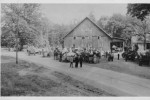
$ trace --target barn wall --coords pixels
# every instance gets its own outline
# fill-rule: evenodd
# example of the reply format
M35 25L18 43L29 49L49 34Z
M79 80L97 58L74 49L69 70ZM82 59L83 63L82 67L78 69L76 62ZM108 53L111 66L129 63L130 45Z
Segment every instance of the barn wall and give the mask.
M87 19L83 21L84 22L80 24L77 28L72 31L72 33L67 36L64 41L64 46L67 47L72 47L74 43L75 45L75 47L85 47L92 46L93 44L93 48L100 49L101 47L101 50L107 51L109 50L110 52L110 44L111 40L105 33L100 30ZM100 40L99 38L98 40L98 36L101 36ZM84 39L81 38L84 36ZM76 37L76 39L73 38Z
M79 24L81 25L79 26L75 29L74 30L71 34L67 35L70 36L100 36L98 35L107 37L109 36L106 36L106 34L100 30L94 25L93 26L93 22L92 24L87 18L83 23Z

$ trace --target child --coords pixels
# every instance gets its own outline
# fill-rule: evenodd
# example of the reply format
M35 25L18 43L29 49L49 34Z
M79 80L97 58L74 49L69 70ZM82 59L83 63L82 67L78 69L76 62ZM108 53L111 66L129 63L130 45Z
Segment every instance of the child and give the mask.
M72 55L70 58L70 67L73 68L73 61L74 57Z

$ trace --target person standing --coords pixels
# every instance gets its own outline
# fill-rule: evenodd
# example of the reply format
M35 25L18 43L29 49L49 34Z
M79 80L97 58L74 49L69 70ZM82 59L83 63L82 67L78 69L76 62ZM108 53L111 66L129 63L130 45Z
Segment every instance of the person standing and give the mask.
M56 60L56 48L54 51L54 60Z
M72 56L70 56L70 67L73 68L73 63L74 57Z
M94 63L97 63L97 57L95 53L94 56Z
M61 63L62 59L62 55L63 56L62 52L60 52L60 56L59 60Z
M105 55L106 53L106 59L109 55L109 54L106 50Z
M80 68L82 68L83 56L81 54L79 57Z
M111 61L115 60L114 59L114 53L112 51L111 55L111 59L112 57Z
M79 63L78 55L76 55L75 58L75 68L78 68L78 61Z
M118 61L120 58L120 54L118 52Z

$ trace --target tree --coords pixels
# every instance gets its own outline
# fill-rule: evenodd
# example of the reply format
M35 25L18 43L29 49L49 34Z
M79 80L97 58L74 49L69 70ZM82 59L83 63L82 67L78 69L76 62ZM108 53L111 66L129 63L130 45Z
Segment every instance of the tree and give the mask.
M149 25L147 24L145 24L140 20L134 17L128 16L130 15L124 16L120 14L112 14L114 15L108 18L109 17L102 17L98 20L97 24L105 30L106 32L114 37L124 38L126 41L126 45L130 46L131 42L131 39L132 35L136 33L136 34L138 33L139 34L143 34L144 32L145 25L148 26L150 25L149 23ZM147 22L146 20L147 23L149 22L147 18Z
M143 21L150 13L150 4L128 4L127 9L127 13L131 15L132 17L136 17L141 20Z
M30 43L30 42L33 43L33 41L36 39L34 38L38 35L37 28L38 23L37 25L38 21L39 23L39 17L41 17L37 15L39 15L39 6L41 5L37 4L2 4L2 22L4 23L3 27L4 27L8 30L12 32L15 36L17 39L18 37L20 41L19 44L21 45L21 49L19 50L22 50L23 46L24 45ZM3 31L2 33L5 35L5 34Z
M2 32L6 31L5 32L5 34L2 33L1 38L1 46L4 46L9 48L13 47L14 47L15 43L15 38L14 34L10 31L6 30L3 28L2 27ZM9 49L9 50L10 50L11 49Z
M94 16L93 12L90 12L88 16L88 18L89 18L94 22L96 22L95 16Z
M123 16L120 14L115 14L111 17L110 17L108 21L107 22L107 23L104 28L106 32L113 36L114 37L121 37L122 33L123 35L123 31L125 28L125 16Z
M146 47L146 35L147 31L146 33L147 29L147 23L146 18L150 13L150 4L128 4L127 9L128 9L127 14L129 14L133 17L136 17L142 21L142 24L141 29L143 30L144 34L143 33L144 39L144 50Z
M97 25L101 28L105 30L105 27L109 20L109 17L105 16L103 16L97 21Z

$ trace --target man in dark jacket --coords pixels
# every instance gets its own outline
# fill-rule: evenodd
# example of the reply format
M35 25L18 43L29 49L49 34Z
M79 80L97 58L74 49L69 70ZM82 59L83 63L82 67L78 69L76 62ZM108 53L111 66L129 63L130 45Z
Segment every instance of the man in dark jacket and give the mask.
M81 67L82 69L82 66L83 58L81 54L79 57L80 68Z
M75 57L75 68L78 68L78 65L79 59L77 54Z

